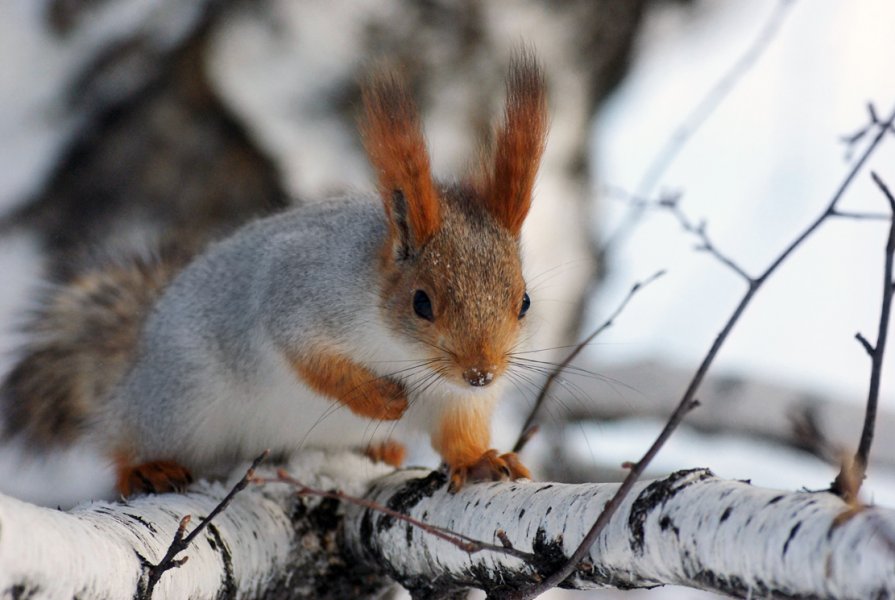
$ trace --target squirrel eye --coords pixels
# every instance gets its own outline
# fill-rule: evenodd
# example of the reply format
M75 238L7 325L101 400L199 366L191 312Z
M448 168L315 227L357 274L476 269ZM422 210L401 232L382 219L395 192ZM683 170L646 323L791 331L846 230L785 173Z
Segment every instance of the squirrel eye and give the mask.
M522 303L518 317L521 320L526 314L529 308L531 303L529 296L526 291L523 296Z
M434 316L430 299L424 291L420 290L415 290L413 298L413 309L417 316L429 321L434 321Z

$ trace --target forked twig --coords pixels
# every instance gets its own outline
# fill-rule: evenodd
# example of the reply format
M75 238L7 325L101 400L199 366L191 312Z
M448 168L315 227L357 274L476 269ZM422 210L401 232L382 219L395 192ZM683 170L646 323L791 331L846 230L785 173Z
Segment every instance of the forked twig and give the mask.
M212 520L226 508L235 496L247 486L254 476L254 471L262 461L266 459L270 452L266 450L255 459L244 475L233 487L228 493L200 523L189 535L184 535L187 526L191 520L191 516L187 515L182 518L176 531L173 539L162 559L155 565L148 565L145 587L137 592L138 597L145 600L151 599L154 588L163 574L171 569L180 567L189 559L188 555L180 559L174 559L178 554L187 548L198 535L210 524Z
M823 212L796 237L766 269L762 274L750 281L748 289L715 339L674 411L660 434L640 460L634 464L614 496L604 507L597 519L576 549L562 567L539 583L527 589L509 593L504 597L516 600L530 600L560 584L576 569L578 564L586 555L589 549L648 465L694 405L694 398L707 372L722 346L759 289L790 255L829 218L833 216L840 200L855 178L886 135L892 131L895 120L895 109L885 121L878 124L876 134L861 156L851 168Z
M637 282L632 286L623 300L604 322L575 347L572 351L550 374L541 389L516 441L512 451L517 453L521 451L537 430L535 423L538 414L554 382L588 344L604 331L613 325L615 320L623 311L636 293L663 275L665 271L659 271L643 281Z
M472 554L485 550L496 552L516 557L531 563L536 561L537 557L533 554L515 549L502 530L498 530L497 535L502 545L491 544L439 526L427 523L367 499L353 496L337 491L327 491L313 488L294 478L283 469L278 469L276 478L253 478L253 482L262 484L273 483L285 483L290 485L294 488L297 495L308 496L315 496L345 502L380 513L398 520L403 521L453 545L463 551Z
M842 468L831 486L831 491L847 499L854 500L865 476L869 458L869 454L873 439L879 396L883 362L895 283L893 279L893 262L895 262L895 198L887 186L873 171L871 176L890 205L890 223L885 252L882 299L876 345L872 344L860 333L856 334L856 338L871 358L871 374L864 422L858 447L851 464L843 464Z

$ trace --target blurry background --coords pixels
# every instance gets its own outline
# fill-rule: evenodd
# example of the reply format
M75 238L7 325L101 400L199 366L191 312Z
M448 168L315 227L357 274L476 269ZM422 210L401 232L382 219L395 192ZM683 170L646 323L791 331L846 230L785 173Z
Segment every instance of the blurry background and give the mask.
M666 268L667 274L638 294L610 330L596 340L577 364L602 378L567 376L543 414L544 427L524 455L544 479L607 480L621 476L620 463L641 456L744 290L742 280L703 252L667 212L647 210L632 221L629 194L653 199L676 192L692 221L705 219L712 241L750 273L757 274L823 209L867 138L850 148L840 140L868 124L867 102L884 118L895 106L893 69L895 6L886 0L637 1L513 2L363 2L79 0L6 0L0 25L0 346L3 370L14 360L19 339L15 331L40 280L61 280L105 256L177 237L199 246L250 218L311 197L371 185L354 126L359 81L379 57L404 65L420 101L437 174L461 175L500 104L503 72L512 49L524 41L535 48L547 71L551 102L551 136L524 236L538 348L554 348L580 338L609 315L633 283ZM876 340L886 222L833 219L787 262L757 297L719 357L699 398L703 404L658 456L651 473L706 465L720 475L786 489L823 488L836 476L838 455L857 444L871 361L853 337L857 330ZM79 458L27 464L17 451L0 454L0 478L7 491L52 504L86 496L104 475ZM895 420L891 413L895 376L890 368L883 381L880 421L864 499L895 506ZM864 171L842 202L842 209L886 214L887 204ZM536 392L535 385L508 404L498 438L509 447ZM895 187L895 141L877 151L869 166ZM682 126L700 122L677 154L663 155L663 148ZM668 588L623 596L698 598L705 594ZM650 172L658 157L670 157L667 168ZM556 349L540 357L556 361L564 352Z

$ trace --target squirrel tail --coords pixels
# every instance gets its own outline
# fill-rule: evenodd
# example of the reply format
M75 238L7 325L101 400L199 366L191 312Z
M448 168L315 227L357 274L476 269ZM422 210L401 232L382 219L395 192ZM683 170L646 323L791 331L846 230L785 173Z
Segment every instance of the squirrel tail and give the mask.
M7 375L0 388L0 406L4 417L2 439L20 438L26 446L43 449L63 448L76 441L135 359L140 331L154 303L168 284L194 254L184 249L165 248L152 257L134 257L87 270L63 283L49 285L24 329L27 341L20 359Z

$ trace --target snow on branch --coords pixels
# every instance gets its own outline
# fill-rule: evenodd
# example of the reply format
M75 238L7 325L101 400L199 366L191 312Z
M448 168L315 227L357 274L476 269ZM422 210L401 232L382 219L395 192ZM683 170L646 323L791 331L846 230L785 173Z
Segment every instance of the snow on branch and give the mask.
M491 550L469 553L388 513L331 499L296 497L292 487L282 484L251 486L238 495L179 558L187 562L163 574L152 597L377 597L395 580L420 597L436 597L464 587L481 587L495 598L511 598L518 589L535 584L565 562L619 484L562 484L521 482L472 485L454 495L447 493L443 475L419 469L390 472L355 455L306 452L289 466L291 473L320 489L339 489L452 531L535 555L533 562ZM895 572L892 568L895 511L873 507L847 514L848 506L830 493L784 493L717 478L706 470L681 471L666 478L637 484L565 586L574 588L613 587L622 588L677 584L745 597L749 595L824 598L877 597L895 594ZM228 493L226 485L201 482L187 494L145 497L126 503L89 503L67 512L41 508L0 496L0 597L139 597L149 566L164 555L184 514L191 514L195 525Z

